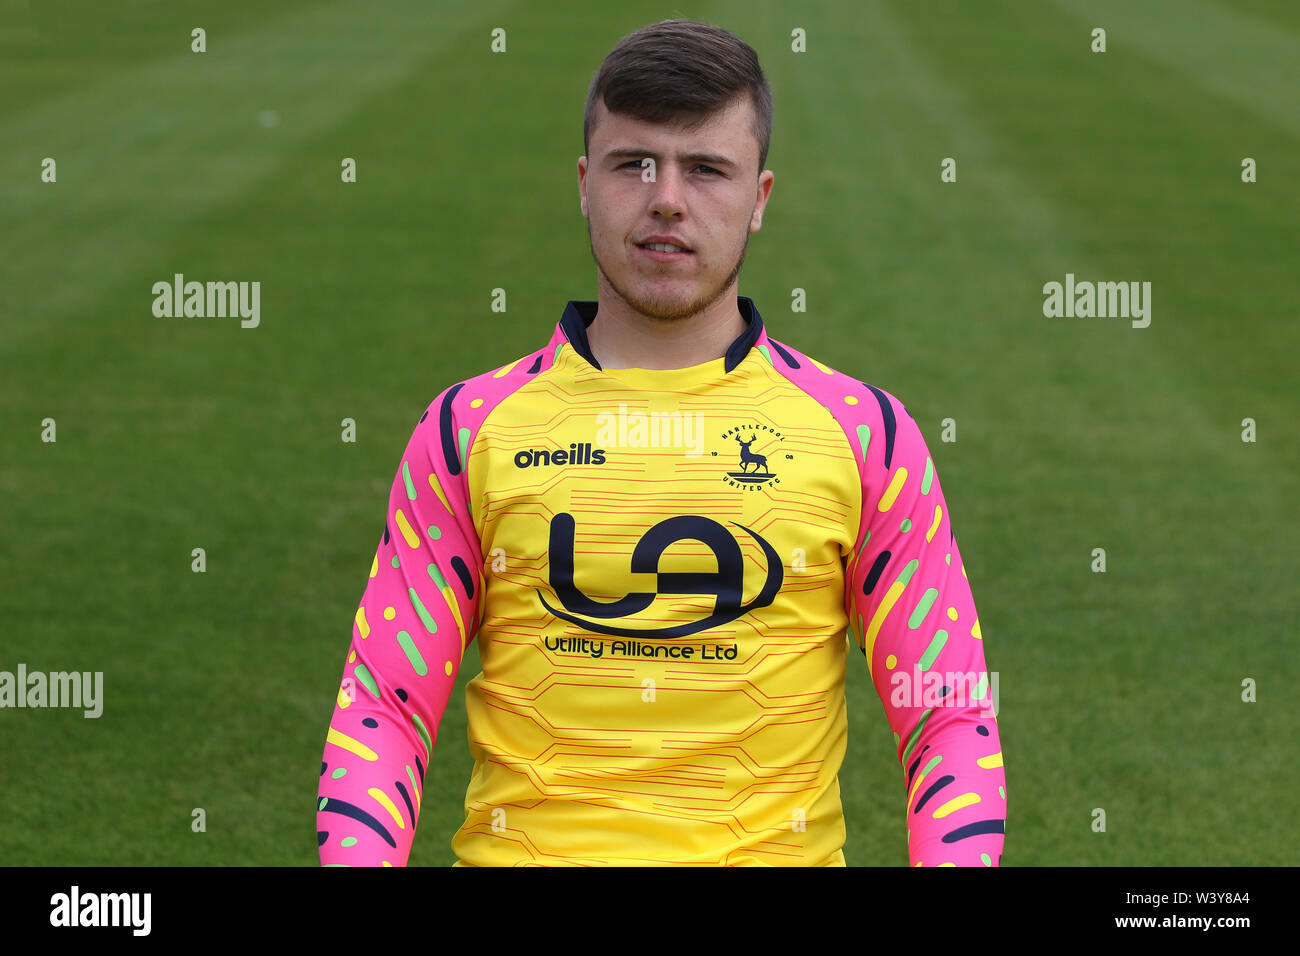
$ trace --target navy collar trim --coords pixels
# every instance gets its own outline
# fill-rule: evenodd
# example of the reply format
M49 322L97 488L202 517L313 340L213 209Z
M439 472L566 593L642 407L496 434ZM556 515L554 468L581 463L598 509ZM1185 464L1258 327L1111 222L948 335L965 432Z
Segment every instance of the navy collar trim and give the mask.
M597 301L571 300L566 306L560 322L561 329L576 352L597 369L602 368L591 352L586 330L596 317L598 305ZM743 361L762 333L763 325L761 317L752 299L745 296L737 296L737 306L747 325L746 330L728 346L725 356L724 371L730 372Z

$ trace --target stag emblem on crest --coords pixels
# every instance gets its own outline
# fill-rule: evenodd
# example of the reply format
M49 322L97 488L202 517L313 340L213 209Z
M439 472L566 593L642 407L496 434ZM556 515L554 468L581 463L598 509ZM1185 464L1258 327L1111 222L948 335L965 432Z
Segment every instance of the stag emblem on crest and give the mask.
M748 441L744 441L737 434L736 439L740 447L741 472L748 473L749 464L755 465L756 471L766 472L767 466L767 460L765 456L752 453L750 449L756 439L756 435L752 435Z

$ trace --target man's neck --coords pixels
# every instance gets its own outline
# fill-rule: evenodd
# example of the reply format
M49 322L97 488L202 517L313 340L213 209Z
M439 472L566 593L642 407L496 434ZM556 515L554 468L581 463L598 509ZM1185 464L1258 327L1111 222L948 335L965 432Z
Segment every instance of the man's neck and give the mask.
M744 333L747 323L737 307L736 287L734 285L705 310L687 318L668 320L651 318L633 310L617 294L599 295L597 316L587 329L588 346L601 367L608 369L634 368L667 370L690 367L724 357L731 343Z

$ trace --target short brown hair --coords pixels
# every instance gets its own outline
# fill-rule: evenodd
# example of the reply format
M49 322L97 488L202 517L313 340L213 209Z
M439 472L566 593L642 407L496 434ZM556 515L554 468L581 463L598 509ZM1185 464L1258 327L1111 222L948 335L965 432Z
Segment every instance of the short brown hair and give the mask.
M643 27L624 37L604 59L589 88L584 114L584 153L588 150L596 119L597 103L603 101L608 112L628 115L645 122L681 124L686 130L697 128L713 113L730 105L739 96L749 95L754 108L754 132L759 148L759 173L764 169L770 143L773 121L773 96L754 49L730 32L708 24L685 19L671 19Z

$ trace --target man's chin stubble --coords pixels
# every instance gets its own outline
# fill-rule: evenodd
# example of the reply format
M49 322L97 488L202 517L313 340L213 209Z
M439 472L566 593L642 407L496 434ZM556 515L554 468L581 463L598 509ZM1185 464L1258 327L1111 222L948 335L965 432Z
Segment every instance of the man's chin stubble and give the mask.
M596 256L589 229L589 245L599 273L609 287L632 309L642 315L656 320L668 322L689 318L704 311L720 299L737 279L747 251L748 233L737 261L726 280L711 294L683 305L677 303L681 300L634 299L612 281Z

